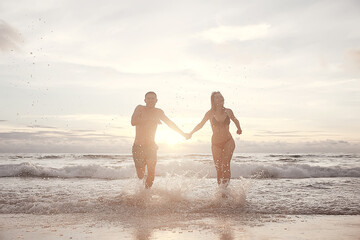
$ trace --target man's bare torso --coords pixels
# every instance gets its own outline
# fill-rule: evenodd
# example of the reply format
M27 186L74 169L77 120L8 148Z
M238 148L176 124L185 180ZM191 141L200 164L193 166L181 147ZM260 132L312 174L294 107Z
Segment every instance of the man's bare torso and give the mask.
M137 145L151 145L155 144L155 134L157 129L157 125L161 123L160 120L162 112L160 109L156 108L152 108L144 106L138 106L137 110L139 115L139 119L140 119L139 123L135 125L136 127L136 134L134 144Z

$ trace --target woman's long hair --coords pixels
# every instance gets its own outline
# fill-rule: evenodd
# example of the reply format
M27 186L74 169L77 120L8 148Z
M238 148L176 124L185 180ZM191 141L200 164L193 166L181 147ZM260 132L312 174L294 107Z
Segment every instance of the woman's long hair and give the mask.
M215 107L214 98L215 98L215 94L219 94L217 93L222 94L218 91L214 91L213 93L212 91L211 98L211 110L213 110L214 112L216 105Z

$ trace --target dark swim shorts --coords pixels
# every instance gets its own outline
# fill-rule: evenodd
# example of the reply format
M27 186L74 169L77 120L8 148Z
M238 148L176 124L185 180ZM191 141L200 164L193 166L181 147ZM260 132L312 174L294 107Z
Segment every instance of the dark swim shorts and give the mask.
M156 144L146 145L136 145L134 144L132 148L132 153L136 168L144 168L147 163L148 162L152 163L156 163L157 159L157 151L158 147Z

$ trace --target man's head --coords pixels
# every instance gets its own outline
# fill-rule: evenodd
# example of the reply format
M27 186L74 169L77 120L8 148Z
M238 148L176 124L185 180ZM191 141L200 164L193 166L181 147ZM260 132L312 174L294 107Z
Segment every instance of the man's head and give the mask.
M144 100L146 104L147 107L155 107L155 106L157 102L157 96L155 92L149 91L151 92L147 92L145 95L145 100Z

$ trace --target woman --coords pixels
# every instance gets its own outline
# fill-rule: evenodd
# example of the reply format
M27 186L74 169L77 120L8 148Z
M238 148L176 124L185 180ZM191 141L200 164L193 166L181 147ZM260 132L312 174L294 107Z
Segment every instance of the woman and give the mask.
M223 185L226 187L229 183L231 175L230 170L230 161L232 157L235 147L235 143L229 130L230 119L234 122L237 128L237 134L241 134L242 132L239 122L233 114L232 110L224 107L224 99L220 92L216 91L211 94L211 108L205 115L201 122L191 131L190 136L197 131L201 129L208 120L210 120L213 133L212 138L212 153L217 173L217 179L218 185Z

